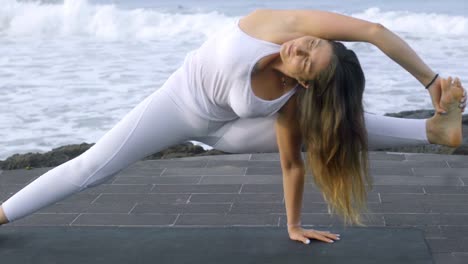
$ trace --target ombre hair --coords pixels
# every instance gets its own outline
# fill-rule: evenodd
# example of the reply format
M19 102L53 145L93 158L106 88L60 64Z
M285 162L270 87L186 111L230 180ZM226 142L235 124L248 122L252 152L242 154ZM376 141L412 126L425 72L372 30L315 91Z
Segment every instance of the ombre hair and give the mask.
M300 89L298 99L301 132L307 152L306 159L306 168L313 176L315 184L321 191L331 213L336 213L343 218L345 225L350 223L365 226L362 221L362 213L368 212L366 183L371 190L372 180L368 171L368 145L365 125L363 103L363 95L365 84L365 77L356 54L339 42L329 41L333 48L331 60L327 68L320 73L315 79L310 81L308 89Z

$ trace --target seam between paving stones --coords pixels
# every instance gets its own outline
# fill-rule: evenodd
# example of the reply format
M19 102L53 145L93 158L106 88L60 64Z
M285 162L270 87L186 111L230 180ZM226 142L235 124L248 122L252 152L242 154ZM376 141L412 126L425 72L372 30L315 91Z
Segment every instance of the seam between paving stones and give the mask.
M81 213L69 224L69 226L73 226L71 225L83 214Z
M91 204L95 204L94 203L97 199L103 195L103 193L100 193L91 203Z
M131 213L138 204L138 202L136 202L134 206L129 210L128 214L130 215Z
M446 163L448 168L452 168L447 160L445 160L445 164Z
M180 214L177 214L177 215L173 223L169 225L171 226L175 226L180 216Z

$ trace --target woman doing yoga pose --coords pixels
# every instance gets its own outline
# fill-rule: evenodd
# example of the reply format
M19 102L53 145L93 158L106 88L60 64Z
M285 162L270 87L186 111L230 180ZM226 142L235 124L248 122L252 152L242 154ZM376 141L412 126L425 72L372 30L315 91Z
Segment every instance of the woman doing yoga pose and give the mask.
M423 62L408 44L382 25L334 13L314 10L257 10L209 38L200 48L189 53L182 64L161 87L136 106L92 147L81 155L46 172L4 202L0 208L0 224L15 221L74 194L107 181L129 165L149 155L175 144L190 140L201 141L217 149L233 153L264 152L280 152L289 238L308 244L310 238L329 242L339 236L328 232L301 228L300 215L306 168L312 173L315 183L322 192L330 210L342 216L346 223L362 224L361 213L366 210L367 186L371 187L371 179L368 173L368 148L432 144L455 146L462 144L461 115L465 107L466 94L459 80L442 79ZM432 118L422 120L393 118L369 114L363 110L364 75L356 54L337 41L357 41L371 43L404 68L429 90L436 113ZM307 159L303 160L301 154L302 145L307 149Z

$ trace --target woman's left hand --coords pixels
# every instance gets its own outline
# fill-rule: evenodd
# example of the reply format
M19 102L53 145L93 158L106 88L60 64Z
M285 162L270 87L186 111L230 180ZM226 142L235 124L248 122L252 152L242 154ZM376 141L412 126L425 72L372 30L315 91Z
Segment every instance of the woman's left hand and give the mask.
M447 111L440 106L440 102L442 90L442 81L441 83L442 78L438 77L434 83L428 88L428 90L430 94L435 111L440 114L443 114ZM462 114L465 110L467 97L467 93L465 89L464 94L460 102L461 113L462 111ZM458 78L456 78L454 82L454 84L459 86L463 88Z

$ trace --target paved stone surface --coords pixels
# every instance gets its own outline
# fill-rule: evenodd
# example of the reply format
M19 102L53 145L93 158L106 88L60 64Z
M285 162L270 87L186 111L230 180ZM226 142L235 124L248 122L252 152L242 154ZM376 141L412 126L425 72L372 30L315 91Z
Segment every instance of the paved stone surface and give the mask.
M279 155L275 153L211 156L162 160L140 161L127 168L110 180L99 186L90 188L6 226L143 226L181 227L200 226L204 227L249 226L269 226L286 227L286 217ZM426 241L431 250L436 264L468 263L468 156L460 156L379 152L370 152L370 171L374 179L374 186L368 197L369 213L364 221L368 226L381 227L413 227L423 230ZM330 229L342 227L343 221L329 214L323 198L308 174L304 194L302 221L305 228ZM0 171L0 202L5 200L33 180L52 168L28 170Z

